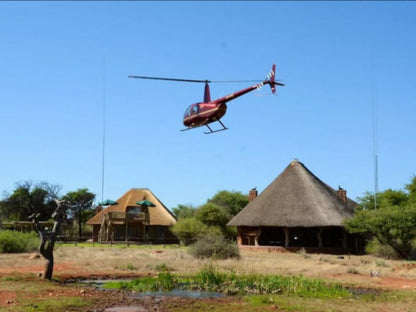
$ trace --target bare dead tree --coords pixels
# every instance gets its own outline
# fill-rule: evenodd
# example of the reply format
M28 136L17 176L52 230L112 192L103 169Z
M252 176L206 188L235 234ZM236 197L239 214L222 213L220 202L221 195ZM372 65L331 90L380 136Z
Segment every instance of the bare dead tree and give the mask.
M54 260L53 252L55 243L58 235L61 224L64 218L65 212L67 208L65 201L59 200L55 200L57 207L55 211L52 215L52 217L55 221L52 229L50 233L47 233L46 229L41 226L39 222L39 214L33 214L29 217L35 224L36 228L41 240L39 251L46 261L43 274L43 278L51 281L53 272Z

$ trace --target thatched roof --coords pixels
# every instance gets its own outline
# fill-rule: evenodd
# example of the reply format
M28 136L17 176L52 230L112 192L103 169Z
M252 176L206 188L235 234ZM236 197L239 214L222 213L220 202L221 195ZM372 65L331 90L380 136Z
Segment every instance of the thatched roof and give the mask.
M135 203L142 200L148 200L157 206L155 207L149 207L150 225L158 225L169 226L177 222L174 216L154 194L148 189L132 189L127 191L124 195L117 200L118 205L110 206L99 213L86 222L91 225L95 224L101 224L103 213L112 212L126 212L129 208L140 207Z
M230 226L276 226L299 227L328 226L342 226L343 220L352 216L353 209L357 204L348 197L345 203L335 190L320 180L300 162L295 160L257 197L252 201L238 214L227 224Z

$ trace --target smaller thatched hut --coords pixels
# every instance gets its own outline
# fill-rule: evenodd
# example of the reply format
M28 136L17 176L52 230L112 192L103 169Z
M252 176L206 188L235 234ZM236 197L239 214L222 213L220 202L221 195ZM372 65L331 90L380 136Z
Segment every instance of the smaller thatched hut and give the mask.
M130 241L159 243L177 243L176 237L169 231L169 227L177 222L175 217L153 193L148 189L131 189L118 199L117 204L100 211L86 223L93 226L93 241ZM145 200L150 201L156 207L145 207L136 203Z
M298 247L321 250L336 249L347 251L358 251L357 239L346 232L343 226L343 221L352 216L354 208L357 204L346 196L346 191L341 188L335 190L320 180L300 162L295 160L257 197L257 190L251 190L249 197L250 201L248 205L228 223L228 226L236 226L238 231L238 245L267 246L280 246L285 248Z

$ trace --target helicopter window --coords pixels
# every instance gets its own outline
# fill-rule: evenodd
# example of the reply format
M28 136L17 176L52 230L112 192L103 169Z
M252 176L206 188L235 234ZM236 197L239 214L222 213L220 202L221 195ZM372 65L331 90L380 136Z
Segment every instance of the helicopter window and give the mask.
M192 113L193 113L197 114L199 110L199 105L197 104L193 106L192 109Z
M185 117L192 115L191 114L191 107L188 107L185 112Z

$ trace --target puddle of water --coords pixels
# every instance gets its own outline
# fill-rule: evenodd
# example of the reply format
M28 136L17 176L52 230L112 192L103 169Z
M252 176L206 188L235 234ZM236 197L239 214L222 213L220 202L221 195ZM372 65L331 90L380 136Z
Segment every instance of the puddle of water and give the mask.
M224 296L217 292L199 291L187 290L176 288L171 291L142 292L133 292L133 297L140 298L147 297L171 297L194 298L194 299L201 298L218 298ZM107 283L112 282L128 282L132 279L105 279L103 280L83 280L79 283L85 284L96 287L100 290L110 290L112 289L102 287ZM115 310L115 312L130 312L130 310ZM111 309L107 312L113 312ZM136 312L133 309L132 312ZM132 308L137 308L136 306Z
M100 290L104 290L104 287L103 289L104 284L111 282L129 282L132 280L130 279L104 279L102 280L83 280L78 282L84 284L85 284L99 288Z
M217 298L222 297L222 294L216 292L198 291L187 290L179 289L173 289L172 291L166 292L162 291L152 292L142 292L137 294L137 297L140 298L148 296L153 297L173 297L192 298L196 299L201 298Z

